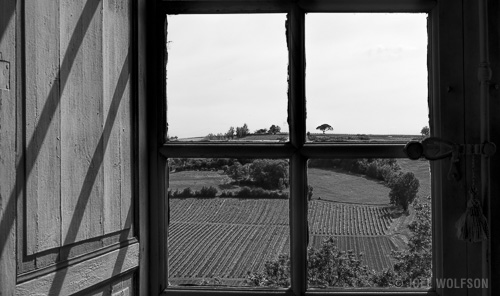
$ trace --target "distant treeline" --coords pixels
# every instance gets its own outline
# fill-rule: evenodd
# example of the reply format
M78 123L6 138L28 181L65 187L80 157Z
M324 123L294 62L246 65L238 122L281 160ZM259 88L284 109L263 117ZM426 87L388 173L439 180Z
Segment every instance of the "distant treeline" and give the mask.
M254 160L250 159L244 159L222 158L169 158L168 161L169 171L187 171L192 170L207 171L211 171L224 170L228 167L233 165L236 161L242 164L250 163Z
M307 135L309 141L316 142L338 142L355 141L353 140L362 141L366 141L370 140L370 137L365 134L361 134L344 136L338 136L319 134L313 134L308 132Z

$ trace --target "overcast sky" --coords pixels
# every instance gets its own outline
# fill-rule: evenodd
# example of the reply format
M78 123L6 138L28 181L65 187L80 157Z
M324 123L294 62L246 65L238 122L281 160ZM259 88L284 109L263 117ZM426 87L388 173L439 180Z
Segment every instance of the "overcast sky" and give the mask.
M423 126L428 125L427 55L427 41L426 14L310 14L306 15L306 75L307 131L318 132L315 128L325 122L334 128L333 133L367 134L418 134ZM210 133L224 133L232 126L237 127L246 123L252 132L262 128L268 128L273 124L281 126L283 131L287 131L287 73L288 57L285 33L285 15L281 14L239 15L180 15L168 16L168 37L167 92L169 135L182 138L204 136Z

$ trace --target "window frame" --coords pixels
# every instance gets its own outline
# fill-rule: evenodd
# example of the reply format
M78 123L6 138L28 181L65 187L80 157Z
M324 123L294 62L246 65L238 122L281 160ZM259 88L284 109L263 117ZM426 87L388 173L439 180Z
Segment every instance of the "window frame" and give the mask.
M462 58L459 52L446 59L442 58L451 49L461 44L461 36L443 37L443 33L453 21L461 18L461 9L451 9L454 0L385 0L381 1L357 0L346 1L326 0L307 1L275 0L233 1L229 0L205 1L164 0L156 2L157 8L153 13L155 28L148 31L148 38L155 48L149 58L156 78L150 79L155 86L149 88L149 96L154 98L149 102L150 189L150 258L160 258L150 260L150 282L152 295L160 294L171 295L229 294L264 295L272 294L287 295L359 295L360 289L329 290L325 291L307 290L306 280L307 220L307 199L305 194L307 187L307 158L405 158L404 144L394 143L379 144L311 143L306 142L305 57L304 26L305 14L315 12L403 12L428 13L428 55L430 127L434 136L447 135L449 140L462 141L464 132L448 125L454 120L463 121L463 110L459 110L456 104L448 104L441 100L446 91L441 88L462 75L462 71L451 73L452 65ZM167 288L167 270L168 202L166 195L168 179L167 157L221 157L289 158L290 162L290 246L292 262L291 288L278 290L246 289L203 289ZM168 57L166 47L166 14L205 14L235 13L287 13L287 38L289 57L289 78L288 111L290 131L290 142L265 144L249 143L234 144L222 143L195 143L167 142L166 65ZM442 210L452 202L443 200L444 193L451 193L466 201L458 187L443 182L448 163L435 162L431 164L432 177L433 245L433 273L435 278L442 278L446 275L465 274L466 264L453 262L465 251L461 248L444 258L444 249L449 250L452 242L448 243L449 217L454 217L459 210L449 211ZM429 291L365 290L362 295L443 295L444 289L433 289ZM455 116L442 116L453 110L457 111ZM451 12L448 16L440 14L445 9Z

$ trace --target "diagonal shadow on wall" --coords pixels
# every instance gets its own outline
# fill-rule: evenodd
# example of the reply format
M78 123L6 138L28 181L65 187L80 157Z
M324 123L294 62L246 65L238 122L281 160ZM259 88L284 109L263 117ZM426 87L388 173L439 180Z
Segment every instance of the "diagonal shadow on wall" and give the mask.
M44 140L47 134L49 125L45 124L38 124L35 128L34 136L29 141L19 163L16 165L16 183L4 208L4 213L9 214L4 216L0 222L0 256L2 256L12 228L15 221L15 214L8 213L16 213L16 209L17 199L22 197L18 195L18 188L23 188L23 182L31 175L32 171L40 152L38 147L42 145L36 138ZM87 0L76 25L68 46L76 49L80 48L90 25L93 16L96 12L99 6L100 0ZM57 77L59 84L55 83L52 87L47 98L52 98L63 92L66 85L77 55L78 50L72 50L67 52L63 59L58 72ZM60 103L60 96L58 96L57 102L47 102L44 106L39 117L39 122L50 122L52 119ZM28 163L26 159L26 154L33 155ZM66 69L63 76L60 69ZM129 61L128 55L125 63Z
M6 31L9 26L9 24L15 13L16 7L16 1L14 0L0 0L0 8L1 6L0 13L0 44Z
M77 202L75 209L85 209L89 200L96 179L103 163L104 155L103 151L105 151L109 142L109 136L113 127L118 111L129 77L129 59L130 51L124 62L111 103L109 112L105 122L103 130L99 141L94 153L83 183ZM74 242L81 224L85 211L75 211L71 219L66 238L62 245L65 246ZM56 273L50 289L49 295L59 295L61 291L63 282L66 275L66 269ZM59 262L69 259L69 248L65 252L60 254Z
M121 274L121 270L125 262L127 255L127 248L125 247L129 245L128 237L131 231L131 227L122 231L119 237L120 244L120 248L114 265L111 278L105 280L97 285L95 285L80 291L74 294L74 296L82 296L92 294L98 295L96 293L99 291L109 291L111 285L111 293L113 293L112 289L115 284L122 279L121 277L118 279L114 278L114 276L119 274L123 275L127 274L131 272L131 270L126 270ZM131 206L128 212L126 221L131 221L133 213Z

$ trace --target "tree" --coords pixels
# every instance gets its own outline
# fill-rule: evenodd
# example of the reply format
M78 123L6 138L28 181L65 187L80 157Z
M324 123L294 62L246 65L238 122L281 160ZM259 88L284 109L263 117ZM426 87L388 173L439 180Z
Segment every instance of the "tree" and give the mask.
M409 204L411 204L415 198L419 188L419 180L415 176L413 172L407 172L405 173L401 173L393 178L389 184L391 190L389 194L390 199L390 203L396 205L401 206L404 211L407 212Z
M233 139L235 134L235 130L233 126L231 126L226 134L226 137L229 138Z
M257 185L265 189L276 189L280 190L284 189L288 187L289 171L289 165L287 161L285 160L256 159L250 166L250 176L254 181Z
M407 249L397 251L393 251L392 256L396 261L391 269L385 270L375 275L373 278L374 285L382 287L411 287L412 283L416 282L420 285L429 283L432 276L432 233L431 214L430 195L425 202L418 197L413 203L413 207L415 212L415 218L408 226L411 233L409 240Z
M236 135L238 138L242 138L248 135L249 133L249 129L246 123L241 127L237 127L236 130Z
M253 133L258 134L265 134L269 131L268 130L264 128L262 129L257 130Z
M394 265L394 270L398 275L403 283L409 283L416 280L420 282L429 282L432 275L432 235L431 212L430 197L427 197L427 201L422 201L418 198L413 203L413 207L415 211L415 219L410 223L408 227L412 234L409 239L408 249L394 252L393 256L397 261Z
M248 178L248 169L247 165L241 165L241 163L237 161L232 164L234 165L229 166L227 170L226 169L226 174L231 178L237 182L239 182L243 180Z
M243 136L245 136L249 134L250 134L249 128L248 127L246 123L245 123L242 128L242 130L244 134Z
M274 134L278 133L282 130L281 129L280 127L276 125L272 125L269 129L269 133Z
M371 280L373 273L366 265L362 265L361 254L356 254L351 250L345 252L338 249L336 239L330 237L323 241L319 249L309 247L307 251L307 276L308 286L313 287L366 287L371 286ZM247 279L247 283L251 285L258 286L287 287L290 285L290 259L288 255L280 255L277 260L266 262L264 272L260 273L249 273Z
M430 134L430 128L428 126L424 126L421 131L420 133L421 133L423 137L428 137Z
M334 129L330 126L331 125L324 123L326 124L323 124L319 126L315 129L320 130L323 132L324 135L325 131L329 131Z

